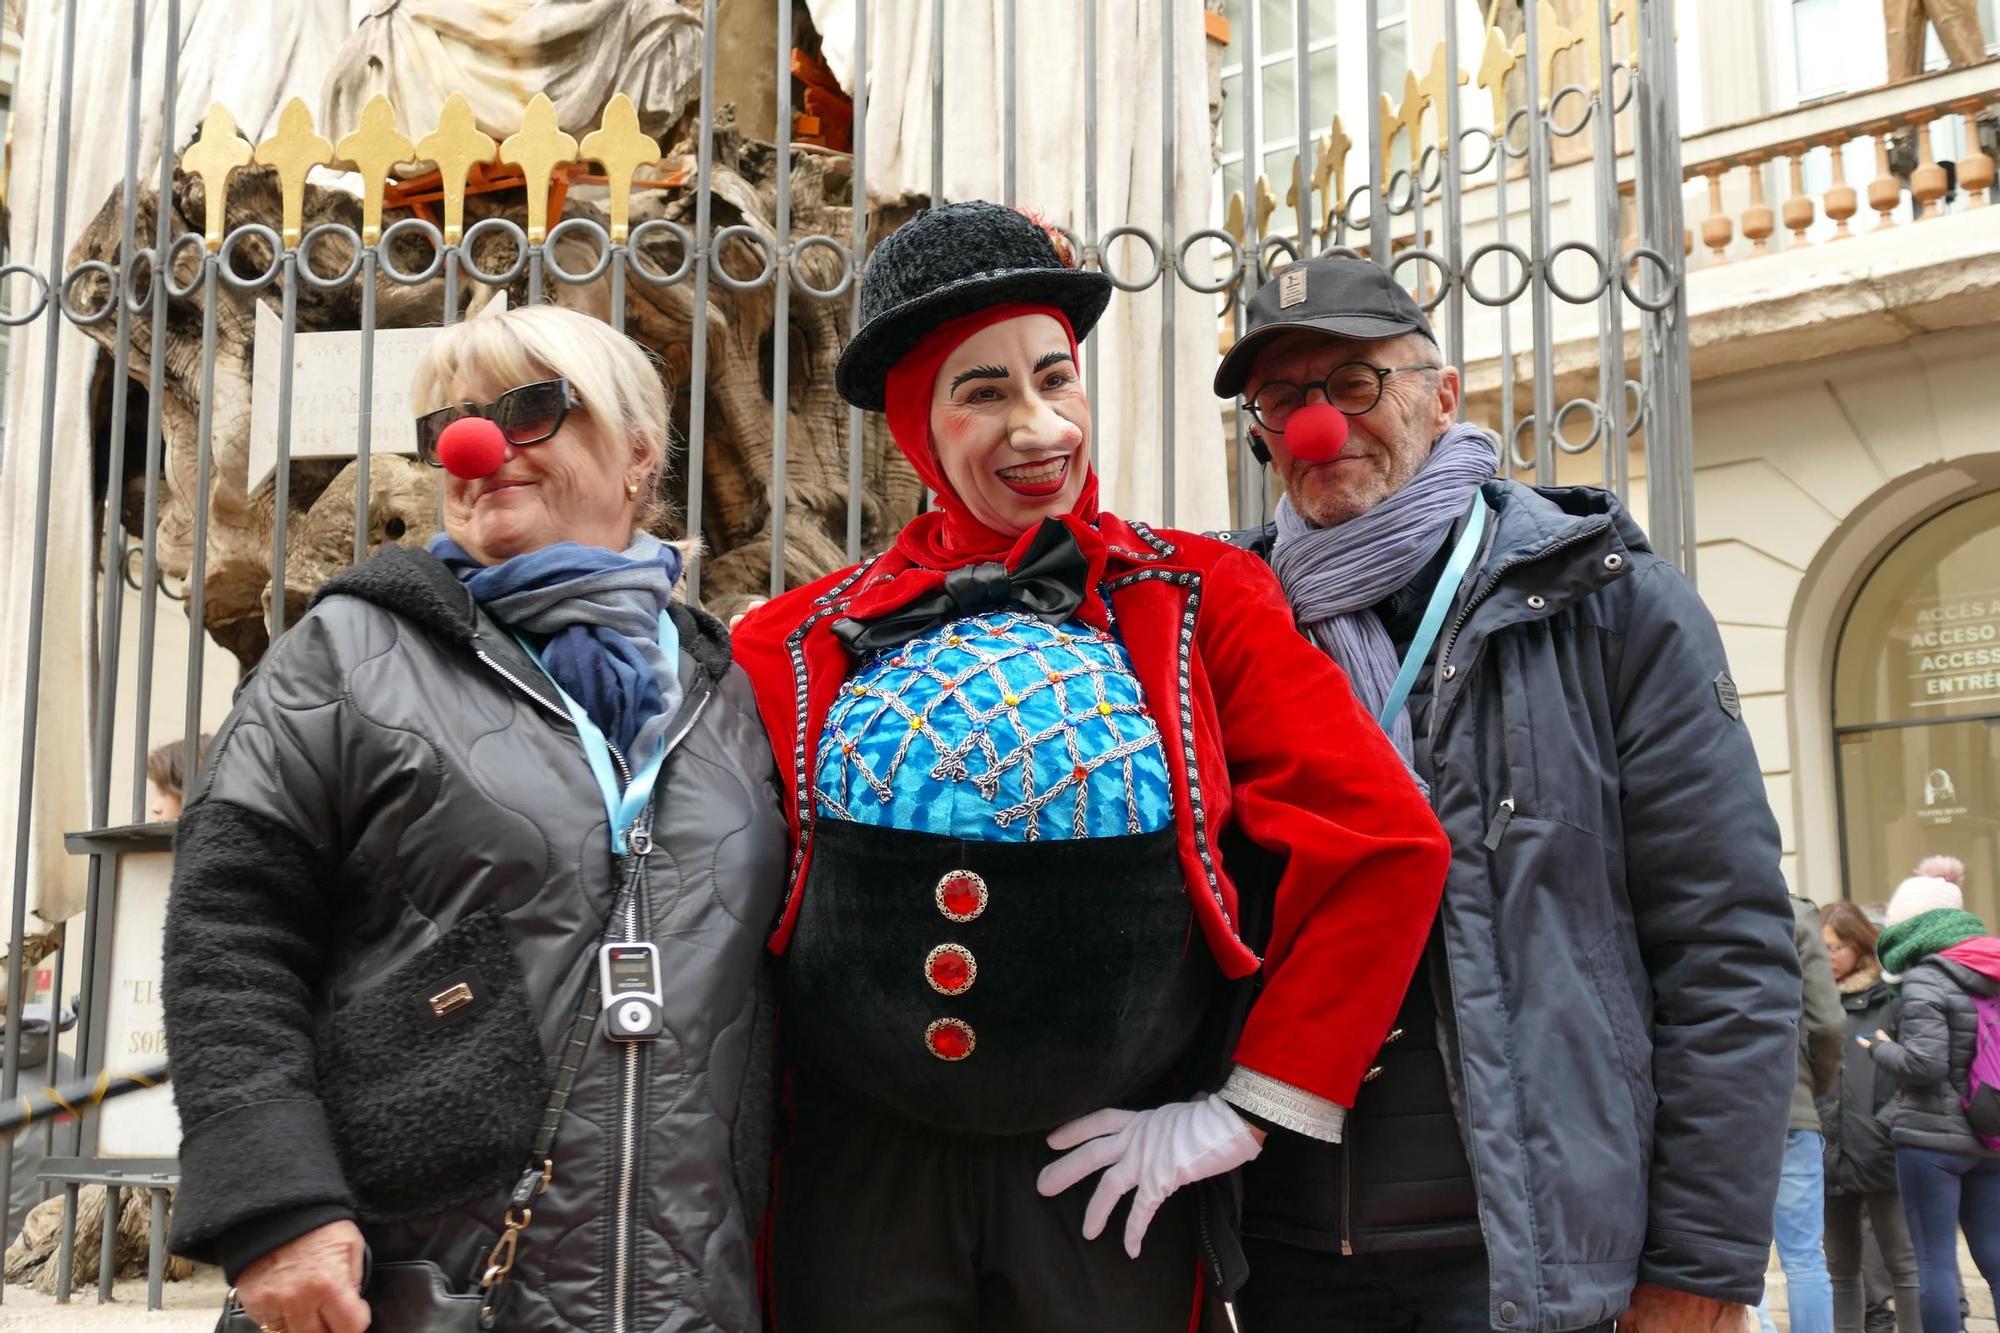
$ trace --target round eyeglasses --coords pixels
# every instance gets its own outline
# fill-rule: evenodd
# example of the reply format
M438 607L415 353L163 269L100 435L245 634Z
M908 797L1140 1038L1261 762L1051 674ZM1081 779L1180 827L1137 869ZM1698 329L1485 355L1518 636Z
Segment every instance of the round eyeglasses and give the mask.
M1337 366L1321 381L1303 385L1282 381L1266 382L1246 402L1247 409L1260 427L1281 432L1292 413L1305 405L1312 390L1319 389L1327 402L1348 417L1359 417L1373 410L1383 395L1389 376L1399 373L1442 370L1440 364L1424 363L1384 368L1358 359Z

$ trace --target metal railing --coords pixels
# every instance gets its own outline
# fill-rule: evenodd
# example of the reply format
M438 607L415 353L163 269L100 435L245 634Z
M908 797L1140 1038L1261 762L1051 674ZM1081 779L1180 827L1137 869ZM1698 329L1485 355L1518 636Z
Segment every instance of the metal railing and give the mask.
M496 142L456 97L424 135L404 134L388 101L377 98L337 143L321 136L303 102L286 106L275 134L253 146L225 107L211 108L191 146L162 154L149 201L139 163L147 2L134 0L123 180L118 191L116 248L77 257L67 211L79 0L63 3L52 210L43 254L0 268L15 290L1 321L40 336L39 433L13 441L12 477L36 486L30 604L19 641L25 662L6 1006L7 1032L20 1032L24 945L35 809L59 363L64 324L95 337L111 356L100 566L89 723L88 824L67 842L86 863L82 947L55 965L54 996L74 967L81 1000L74 1059L85 1077L110 1066L105 1027L122 858L168 847L172 827L144 823L160 586L179 583L190 623L181 732L191 755L206 724L202 707L219 496L243 483L216 462L219 319L250 304L277 308L276 416L264 630L273 638L287 625L294 538L293 364L303 305L350 293L359 343L351 559L364 559L378 538L375 391L376 355L386 301L402 321L419 295L449 325L478 290L505 287L530 302L601 289L615 327L654 295L689 292L685 360L687 376L684 529L726 555L722 519L705 510L716 367L709 315L717 300L769 292L775 315L769 358L768 590L800 580L799 544L822 535L850 561L862 555L881 426L844 404L845 492L839 515L793 504L793 303L826 308L852 328L874 212L867 193L871 4L853 0L852 154L811 153L818 172L845 166L855 203L844 230L799 230L793 187L807 149L775 150L772 216L716 227L718 147L729 131L716 81L716 0L702 0L703 54L690 172L637 180L663 158L627 99L611 98L581 140L564 133L546 96L529 103L519 132ZM1240 331L1245 296L1302 253L1365 254L1417 290L1461 369L1490 341L1502 368L1497 425L1516 471L1553 482L1559 458L1600 451L1604 484L1625 492L1630 441L1644 436L1652 540L1669 559L1691 563L1688 370L1672 14L1668 0L1608 0L1595 6L1595 41L1555 28L1549 0L1527 7L1519 40L1489 25L1477 79L1495 108L1491 125L1464 123L1457 24L1448 21L1427 82L1409 74L1402 111L1381 109L1392 78L1369 43L1367 182L1346 189L1346 148L1318 150L1309 133L1296 171L1297 235L1265 234L1268 209L1253 201L1236 226L1177 232L1174 219L1183 148L1175 128L1185 56L1168 40L1159 52L1161 227L1103 219L1099 192L1102 17L1152 0L1064 4L1083 52L1082 213L1055 222L1086 265L1107 269L1126 300L1160 300L1158 358L1086 344L1086 383L1099 390L1109 374L1158 379L1162 521L1173 523L1176 469L1186 459L1234 458L1237 521L1262 520L1272 489L1245 449L1242 414L1204 441L1175 438L1176 340ZM173 1182L174 1162L102 1158L93 1113L52 1129L42 1176L65 1198L59 1285L67 1300L79 1185ZM1558 403L1551 316L1557 302L1597 308L1602 363L1593 391ZM1588 131L1595 144L1594 196L1585 235L1557 236L1551 208L1551 153ZM944 197L947 37L965 10L930 0L930 199ZM993 189L1015 198L1020 105L1017 0L1001 0L1003 144ZM128 384L147 389L137 530L127 523ZM792 126L793 0L777 0L776 125ZM1258 9L1244 6L1246 162L1256 163ZM510 167L519 174L523 217L485 201L468 210L468 180ZM328 197L307 176L327 165L355 173L359 216L321 217ZM398 168L428 162L437 173L437 219L408 200ZM137 642L125 642L125 550L137 539ZM162 120L171 146L179 51L163 43ZM133 759L128 819L113 816L114 745ZM277 184L277 215L240 216L251 176ZM1186 291L1213 296L1217 324L1188 327L1176 306ZM1596 65L1553 88L1557 58L1581 41ZM1142 272L1111 270L1106 252L1129 240L1152 254ZM187 509L188 535L162 550L162 498ZM24 1073L11 1040L0 1063L0 1101L15 1098ZM169 358L173 333L200 325L193 367ZM1620 175L1638 192L1634 241L1623 240ZM1201 5L1181 0L1159 14L1200 34ZM119 661L129 651L138 665L132 698L121 699ZM577 179L604 185L602 207L565 193ZM182 32L179 0L164 0L166 32ZM690 598L703 596L703 562L689 562ZM1566 262L1595 266L1589 281L1561 277ZM1627 333L1638 326L1636 373L1628 373ZM1299 124L1309 122L1309 88L1299 79ZM261 486L230 500L255 513ZM1526 243L1514 217L1525 189ZM176 214L200 201L200 225ZM1305 52L1303 4L1293 38ZM0 1198L12 1165L0 1154ZM1399 135L1408 163L1390 162Z

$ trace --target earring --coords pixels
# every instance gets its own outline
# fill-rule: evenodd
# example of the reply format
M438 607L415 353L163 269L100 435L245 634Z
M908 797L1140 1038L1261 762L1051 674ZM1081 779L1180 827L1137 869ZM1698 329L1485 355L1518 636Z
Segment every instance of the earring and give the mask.
M628 479L625 486L625 491L628 499L636 499L639 491L639 486L637 482Z

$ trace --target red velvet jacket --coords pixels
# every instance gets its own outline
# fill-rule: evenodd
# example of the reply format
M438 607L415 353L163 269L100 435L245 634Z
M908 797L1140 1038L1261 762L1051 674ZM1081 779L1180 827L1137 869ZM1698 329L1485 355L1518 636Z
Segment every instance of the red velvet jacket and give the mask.
M1299 634L1279 585L1262 561L1222 542L1181 531L1157 532L1103 513L1096 524L1111 549L1101 587L1159 728L1172 777L1181 857L1194 910L1221 970L1233 979L1263 968L1265 982L1234 1053L1235 1063L1349 1107L1398 1010L1435 916L1449 855L1446 839L1401 759L1357 703L1340 668ZM783 782L795 850L784 909L770 946L780 953L789 942L812 849L812 779L823 719L855 664L829 630L852 596L908 566L896 550L778 597L745 618L734 638L734 652L753 682ZM1236 934L1236 895L1217 850L1218 834L1229 822L1284 861L1266 956L1261 960Z

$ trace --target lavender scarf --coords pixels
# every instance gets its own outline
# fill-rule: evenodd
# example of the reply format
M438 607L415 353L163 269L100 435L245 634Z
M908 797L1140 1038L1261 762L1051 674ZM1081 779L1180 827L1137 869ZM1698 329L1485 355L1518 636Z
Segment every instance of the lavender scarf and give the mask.
M1393 642L1372 607L1409 582L1434 557L1454 524L1468 511L1474 491L1496 473L1497 451L1489 432L1463 422L1452 426L1436 443L1420 470L1399 490L1367 512L1334 527L1316 528L1299 515L1285 496L1276 510L1277 536L1271 564L1307 637L1343 667L1361 704L1373 716L1384 706L1400 665ZM1413 755L1411 725L1406 710L1390 721L1389 736L1407 763Z

